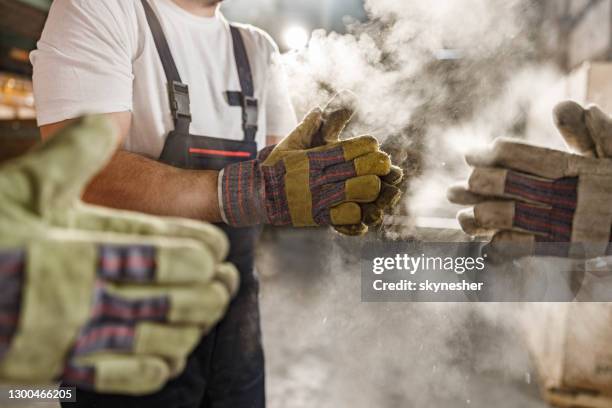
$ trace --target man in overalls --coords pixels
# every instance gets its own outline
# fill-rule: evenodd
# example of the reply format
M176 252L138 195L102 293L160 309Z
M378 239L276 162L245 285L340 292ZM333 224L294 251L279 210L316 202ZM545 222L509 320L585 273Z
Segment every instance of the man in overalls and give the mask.
M55 0L37 50L32 55L35 95L42 134L46 139L84 112L104 113L119 126L124 144L106 169L91 183L83 198L90 203L158 215L183 217L221 224L230 239L231 250L229 260L240 269L241 287L224 320L201 343L193 353L182 375L156 394L142 397L100 394L79 384L76 406L97 407L265 407L264 368L258 309L258 285L253 269L255 225L266 224L301 227L331 225L346 233L363 233L365 215L380 219L381 209L373 205L382 195L395 202L393 191L382 179L391 172L391 162L371 136L338 141L343 119L326 126L322 111L315 108L295 131L296 119L279 70L273 63L279 50L267 34L253 27L228 23L218 10L218 0ZM262 148L288 134L275 150ZM389 182L397 182L397 172L393 173Z

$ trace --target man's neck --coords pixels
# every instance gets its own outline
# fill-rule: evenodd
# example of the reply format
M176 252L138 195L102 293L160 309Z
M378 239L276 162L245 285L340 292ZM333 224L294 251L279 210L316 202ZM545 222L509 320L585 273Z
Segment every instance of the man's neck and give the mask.
M175 3L180 7L192 14L202 17L213 17L215 14L219 4L211 5L205 5L198 1L190 0L171 0Z

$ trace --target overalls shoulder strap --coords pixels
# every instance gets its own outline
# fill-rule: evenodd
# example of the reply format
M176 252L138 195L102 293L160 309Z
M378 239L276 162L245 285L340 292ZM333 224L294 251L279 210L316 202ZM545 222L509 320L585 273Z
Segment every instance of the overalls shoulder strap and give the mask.
M160 22L148 0L141 0L146 16L168 83L168 89L171 109L176 131L188 134L191 121L189 90L187 85L182 81ZM240 106L242 110L242 125L245 141L254 142L258 128L258 102L254 95L254 85L251 67L242 35L238 27L230 25L235 58L242 92L227 91L228 103L232 106Z
M176 131L183 133L188 134L191 120L189 89L182 81L173 57L161 24L154 11L147 0L141 0L145 11L146 16L165 74L168 84L168 90L170 101L170 106Z
M239 28L230 24L230 28L232 37L235 59L241 88L242 92L236 92L228 91L227 94L228 103L232 106L241 106L243 114L242 123L245 140L251 142L255 141L256 135L258 128L258 102L254 94L254 85L251 67L243 38Z

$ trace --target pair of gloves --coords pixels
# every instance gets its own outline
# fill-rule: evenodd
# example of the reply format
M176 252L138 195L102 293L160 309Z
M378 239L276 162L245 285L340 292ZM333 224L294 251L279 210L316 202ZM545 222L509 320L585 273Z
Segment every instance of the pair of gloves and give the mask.
M224 262L230 248L226 235L212 225L181 219L162 218L86 205L79 200L86 185L107 163L119 144L114 129L101 117L88 117L69 127L27 155L0 166L0 382L40 384L60 379L67 383L98 392L140 395L155 392L184 369L187 357L200 340L223 316L239 285L239 273L233 265ZM401 182L401 171L393 167L372 136L340 141L338 137L353 114L345 108L330 105L325 111L314 109L297 129L277 146L263 151L258 160L228 167L221 177L225 215L233 226L263 223L300 226L331 225L342 232L357 236L381 221L383 210L398 202L399 190L391 185Z
M279 144L262 150L256 160L229 165L221 173L219 179L219 200L224 220L231 226L240 227L262 224L299 227L332 226L339 232L346 235L361 235L366 233L369 227L380 225L384 212L396 206L401 196L398 186L404 176L402 170L392 164L389 156L380 150L379 142L372 136L362 136L340 141L340 135L353 116L352 110L347 106L351 104L352 95L345 93L336 96L324 110L317 108L309 113L298 127Z
M555 124L569 147L578 154L573 154L499 138L490 148L467 155L467 163L474 168L467 185L452 187L447 194L452 203L474 206L459 213L458 219L465 232L470 235L487 235L492 237L487 249L497 259L536 255L544 255L577 258L592 258L607 255L611 236L612 218L612 119L596 106L585 109L573 102L563 102L554 109Z

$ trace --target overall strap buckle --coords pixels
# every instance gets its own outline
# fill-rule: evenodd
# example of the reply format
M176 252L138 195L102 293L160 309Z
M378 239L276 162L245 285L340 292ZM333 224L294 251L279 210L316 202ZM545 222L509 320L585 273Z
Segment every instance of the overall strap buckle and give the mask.
M169 83L169 90L170 106L173 118L176 120L183 118L191 120L190 101L189 90L188 85L177 81L173 81Z
M255 97L244 96L242 101L243 115L243 127L246 132L253 132L253 134L256 134L258 129L258 120L259 116L258 101Z

